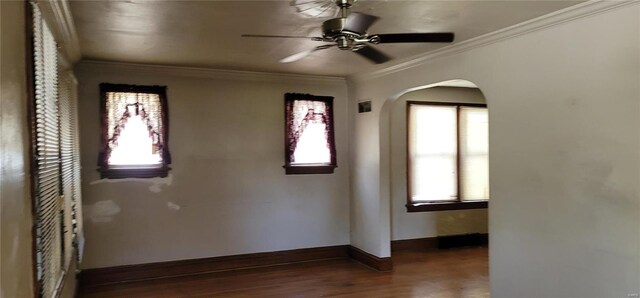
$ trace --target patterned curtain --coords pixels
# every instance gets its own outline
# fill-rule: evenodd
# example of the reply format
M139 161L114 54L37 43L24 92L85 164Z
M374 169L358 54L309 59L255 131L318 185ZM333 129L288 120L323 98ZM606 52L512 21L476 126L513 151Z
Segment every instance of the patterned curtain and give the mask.
M152 86L149 87L141 86L101 84L103 99L102 113L103 133L103 147L100 158L101 166L107 166L111 153L118 145L118 139L129 119L135 116L140 116L147 129L152 142L153 152L161 152L162 163L166 164L170 163L170 158L167 147L168 119L166 112L166 99L164 87Z
M286 133L287 146L286 151L287 164L291 164L296 162L294 154L297 144L308 125L314 123L324 124L325 130L325 143L331 155L331 165L335 165L335 150L334 141L332 103L333 97L324 97L305 94L297 94L287 93L285 97Z
M162 148L162 142L161 138L162 124L160 120L161 111L159 94L139 93L117 92L107 92L107 107L108 113L107 117L108 125L108 143L109 147L107 152L108 156L112 150L118 145L118 138L131 116L140 116L146 125L154 148L154 153L158 151Z

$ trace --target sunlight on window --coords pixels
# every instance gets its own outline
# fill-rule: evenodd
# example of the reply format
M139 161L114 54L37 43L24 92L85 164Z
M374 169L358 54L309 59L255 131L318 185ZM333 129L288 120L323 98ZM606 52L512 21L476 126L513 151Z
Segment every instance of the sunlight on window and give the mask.
M327 141L325 133L326 125L322 123L309 123L300 137L294 152L294 162L291 164L310 164L331 163L331 154L327 145Z
M457 199L457 185L456 124L456 107L416 105L411 107L411 121L409 129L410 137L410 156L412 165L411 174L415 182L411 184L412 201L448 201Z
M129 118L118 139L118 145L112 151L109 160L109 165L154 165L161 164L162 160L159 150L154 150L152 139L149 135L149 131L139 114Z
M486 108L480 108L462 107L460 111L461 127L460 131L461 135L461 146L460 150L461 154L461 188L464 196L463 200L489 200L489 183L488 152L489 148L488 139L488 113Z
M489 199L488 135L488 112L486 107L461 106L455 105L448 106L417 104L409 105L408 138L409 176L411 180L409 184L410 200L414 202L455 201L477 201Z

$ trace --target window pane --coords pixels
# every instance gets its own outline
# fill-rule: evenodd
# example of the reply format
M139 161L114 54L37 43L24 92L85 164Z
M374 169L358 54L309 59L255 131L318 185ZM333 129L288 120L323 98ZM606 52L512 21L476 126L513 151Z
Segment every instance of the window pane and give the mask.
M328 117L327 104L321 101L301 100L297 100L293 102L293 107L292 111L293 115L292 128L289 129L294 132L293 136L296 140L291 164L331 164L331 155L327 129Z
M147 127L143 122L142 118L139 115L130 117L122 130L118 139L118 145L112 151L109 160L109 165L149 165L160 164L162 160L159 151L155 148Z
M475 200L485 200L489 199L489 180L488 157L488 113L486 108L481 108L461 107L460 114L460 130L461 138L460 142L461 166L461 185L462 199L466 201Z
M106 97L108 145L110 149L108 160L108 165L162 165L162 143L163 125L161 117L160 95L151 93L123 92L107 92Z
M300 137L297 144L296 149L294 152L294 162L291 164L302 164L325 163L330 163L331 159L330 151L327 142L325 130L326 130L326 125L322 123L309 123Z
M411 167L410 178L411 176L410 191L412 201L449 201L457 199L456 134L456 107L444 106L410 105L409 142L409 160Z

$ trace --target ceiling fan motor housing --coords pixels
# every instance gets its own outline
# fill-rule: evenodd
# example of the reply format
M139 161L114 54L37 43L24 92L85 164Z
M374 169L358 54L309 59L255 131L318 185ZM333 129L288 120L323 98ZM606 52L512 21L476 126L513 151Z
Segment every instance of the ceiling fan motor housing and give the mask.
M334 18L326 21L322 24L323 35L324 37L333 38L337 36L338 35L342 34L343 29L346 24L346 18Z
M344 50L348 49L352 49L356 39L362 38L360 33L344 30L347 23L347 18L335 18L323 22L322 28L323 32L323 38L334 40L339 48Z

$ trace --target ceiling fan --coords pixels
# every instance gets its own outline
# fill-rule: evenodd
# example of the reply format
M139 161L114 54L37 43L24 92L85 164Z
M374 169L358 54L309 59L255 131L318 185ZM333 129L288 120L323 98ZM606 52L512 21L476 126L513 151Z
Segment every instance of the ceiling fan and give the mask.
M348 10L353 4L354 0L335 0L335 4L339 7L339 11L340 17L327 20L322 25L323 36L319 37L295 36L245 34L241 37L291 38L301 38L310 39L314 41L326 42L331 43L321 45L309 50L305 51L283 58L278 62L287 63L297 61L316 51L330 48L334 46L342 50L349 50L377 64L385 63L392 58L371 46L383 43L451 43L454 39L454 33L403 33L381 34L368 34L366 30L380 18L378 17L357 12L349 13Z

